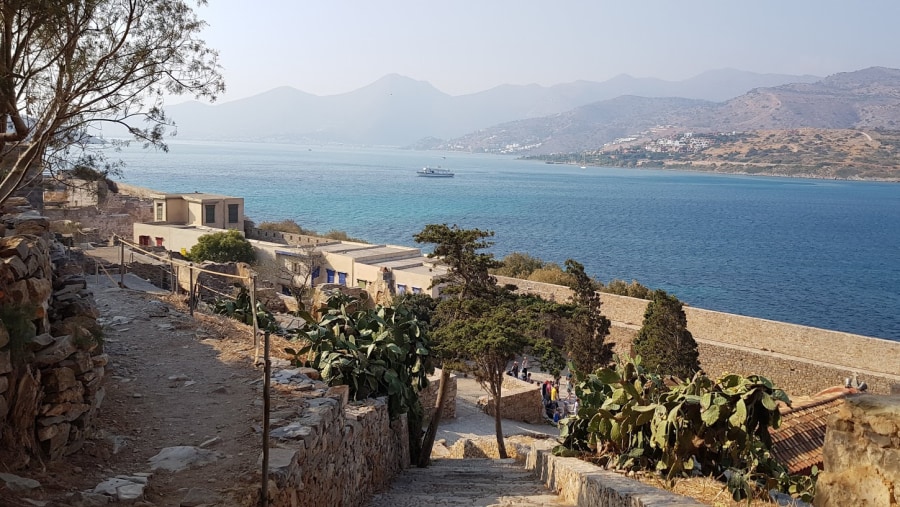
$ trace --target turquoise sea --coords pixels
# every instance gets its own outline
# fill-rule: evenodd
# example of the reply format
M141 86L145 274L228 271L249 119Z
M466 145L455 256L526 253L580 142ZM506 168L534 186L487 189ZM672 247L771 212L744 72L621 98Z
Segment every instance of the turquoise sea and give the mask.
M304 227L323 232L334 229L377 243L415 245L412 236L428 223L444 223L495 231L493 252L498 259L515 250L561 264L569 257L583 263L590 274L603 281L635 279L649 287L666 289L692 306L891 339L900 341L900 184L719 175L686 172L550 165L500 156L410 151L396 149L239 143L172 142L169 154L130 148L119 155L126 163L121 181L173 193L199 191L244 197L247 216L256 222L294 219ZM417 178L415 171L425 165L440 165L456 172L454 179Z

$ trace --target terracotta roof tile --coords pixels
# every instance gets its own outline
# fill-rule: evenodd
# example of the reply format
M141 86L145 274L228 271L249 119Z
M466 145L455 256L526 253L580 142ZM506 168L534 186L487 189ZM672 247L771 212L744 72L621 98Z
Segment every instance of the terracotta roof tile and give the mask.
M822 451L828 417L835 413L843 402L843 398L858 393L857 389L836 387L823 391L812 397L796 399L791 407L780 405L779 409L782 415L782 422L779 429L770 429L773 442L773 456L786 465L791 473L808 473L814 465L821 469L823 456Z

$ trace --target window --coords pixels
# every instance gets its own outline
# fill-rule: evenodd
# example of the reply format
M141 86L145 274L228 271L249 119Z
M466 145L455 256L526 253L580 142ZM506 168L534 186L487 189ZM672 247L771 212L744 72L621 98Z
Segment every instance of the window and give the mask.
M238 223L238 214L239 208L238 204L228 204L228 223L233 224Z
M412 290L413 294L420 294L422 293L422 289L418 287L412 287Z
M335 280L335 271L330 269L326 269L326 283L333 284Z
M397 286L397 290L398 294L405 294L407 291L407 286L402 284L398 284Z
M156 221L163 221L164 219L164 207L163 203L157 203L156 206Z
M347 284L347 273L342 272L338 272L338 284L346 286Z
M139 245L142 246L149 246L151 245L150 236L149 236L141 235L143 236L139 236Z
M209 204L204 206L205 210L205 216L204 223L215 223L215 214L216 204Z
M362 289L366 289L368 282L365 280L361 279L357 279L357 284L358 288Z
M164 238L160 237L155 237L156 245L157 247L161 247L164 246Z

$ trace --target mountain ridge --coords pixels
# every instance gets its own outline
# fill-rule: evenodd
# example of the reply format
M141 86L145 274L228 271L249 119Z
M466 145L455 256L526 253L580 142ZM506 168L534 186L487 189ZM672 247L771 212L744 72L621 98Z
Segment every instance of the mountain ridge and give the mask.
M530 85L501 85L473 94L452 96L442 92L426 81L420 81L397 74L389 74L357 90L336 95L318 96L283 86L243 99L202 107L192 101L166 107L167 113L177 121L179 138L201 140L273 141L303 143L344 143L404 146L426 137L450 139L506 122L563 113L577 107L627 94L640 94L652 96L677 95L717 101L727 96L736 96L760 85L811 81L819 77L755 73L730 69L718 69L681 81L667 81L654 78L635 78L623 75L604 82L578 81L550 86Z

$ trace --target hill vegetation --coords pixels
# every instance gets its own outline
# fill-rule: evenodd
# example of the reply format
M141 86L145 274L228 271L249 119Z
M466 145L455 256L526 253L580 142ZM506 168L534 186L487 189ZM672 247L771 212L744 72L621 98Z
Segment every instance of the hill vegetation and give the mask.
M762 130L742 133L709 135L697 134L688 137L683 134L651 131L620 143L614 143L599 150L527 157L553 163L613 167L671 168L726 173L834 179L852 179L900 181L900 165L896 163L900 150L900 131L876 130L823 129L803 128L786 130Z

